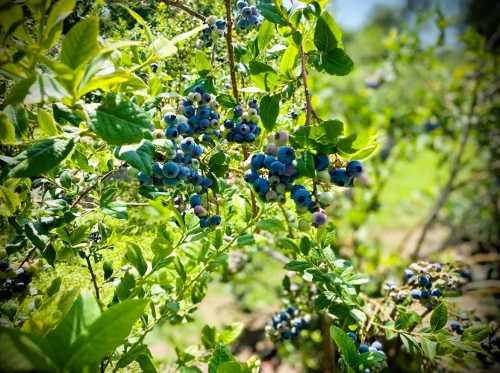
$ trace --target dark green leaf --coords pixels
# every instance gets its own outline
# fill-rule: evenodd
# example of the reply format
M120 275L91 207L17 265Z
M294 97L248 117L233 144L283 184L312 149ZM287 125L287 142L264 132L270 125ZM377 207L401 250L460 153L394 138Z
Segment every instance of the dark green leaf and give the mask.
M141 247L135 243L131 242L127 242L127 250L125 256L127 262L133 265L137 270L142 277L147 271L147 264L142 253Z
M345 362L352 368L355 368L357 349L352 339L341 329L333 325L332 325L330 329L330 333L333 340L340 350Z
M322 54L321 59L321 65L325 72L331 75L343 76L348 74L352 71L354 64L351 58L345 53L343 49L336 48Z
M341 36L339 27L336 24L334 20L328 12L325 10L317 20L314 32L314 43L317 49L322 52L327 52L337 47L339 43Z
M297 164L297 169L298 173L302 176L306 176L312 178L314 177L315 173L314 159L313 155L309 152L304 152L302 156L298 159Z
M17 164L9 171L8 176L11 177L26 177L37 176L48 171L63 161L74 147L74 139L47 139L36 144L24 151L15 157Z
M287 22L285 18L281 15L280 11L274 4L268 3L259 3L258 8L263 17L273 23L281 25L287 25Z
M261 120L265 128L269 131L273 130L279 113L279 109L280 99L279 95L267 95L263 96L260 102L260 114Z
M304 261L292 260L285 265L285 269L292 271L298 272L302 272L307 269L312 268L312 265L307 262Z
M108 144L115 145L120 145L138 143L145 137L152 138L149 130L151 121L144 111L128 99L113 95L107 95L97 110L92 123L97 134L105 140Z
M117 158L125 161L132 166L137 169L143 172L147 175L150 176L152 172L152 167L154 151L154 147L152 143L148 140L142 140L140 144L136 145L125 145L120 147L116 149L115 154Z
M224 177L228 169L229 165L229 160L225 153L221 151L219 151L211 156L209 160L208 164L210 171L210 172L219 177Z
M266 219L260 220L257 224L257 228L259 229L268 231L273 232L282 232L285 230L285 226L283 224L281 220L274 218L268 218L270 219Z

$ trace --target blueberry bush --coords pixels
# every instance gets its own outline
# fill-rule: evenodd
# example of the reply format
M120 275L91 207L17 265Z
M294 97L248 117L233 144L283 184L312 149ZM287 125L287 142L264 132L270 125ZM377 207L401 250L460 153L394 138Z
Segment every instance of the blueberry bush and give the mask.
M450 50L444 40L449 21L439 9L421 13L413 26L384 29L375 24L355 38L343 34L325 0L121 1L31 0L1 2L0 9L0 243L0 371L67 372L169 371L214 373L275 371L282 363L300 372L403 372L486 370L498 368L497 313L480 309L498 307L498 247L500 243L498 175L498 31L487 35L471 27L462 33L460 51ZM401 207L383 202L401 165L417 164L417 154L428 154L436 163L415 166L413 178L433 184L409 210L430 209L391 252L372 232L386 229L376 224L383 210L391 213ZM242 320L227 323L213 308L210 323L201 322L200 310L215 300L211 289L229 284L230 293L218 296L236 298ZM435 24L439 32L434 43L420 41L425 22ZM155 343L168 338L168 360L160 359ZM427 243L438 227L445 233L436 248ZM437 167L442 179L432 181L425 167ZM276 300L259 313L254 305L271 297ZM409 195L396 195L397 204L408 204ZM257 285L265 290L253 299L248 300ZM381 15L382 23L395 21Z

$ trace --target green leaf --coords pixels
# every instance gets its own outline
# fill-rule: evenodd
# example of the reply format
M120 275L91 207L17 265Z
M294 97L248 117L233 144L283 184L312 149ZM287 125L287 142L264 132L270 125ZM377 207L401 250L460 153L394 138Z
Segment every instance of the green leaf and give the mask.
M97 320L101 314L100 308L95 299L90 293L82 293L73 304L71 308L54 330L49 333L46 338L51 348L51 355L54 361L60 366L64 365L68 356L67 353L71 345L82 336L86 334L91 324Z
M204 73L210 72L212 69L212 64L208 57L207 57L205 53L199 51L197 51L194 57L195 61L195 67L198 72L199 73L203 74Z
M330 333L333 340L340 350L345 362L352 368L354 368L356 360L357 349L352 339L341 329L333 325L330 328Z
M117 158L126 161L130 165L138 170L143 172L149 176L152 174L152 167L154 152L154 145L148 140L143 140L137 145L125 145L120 147L115 150L115 154Z
M214 350L208 362L208 373L217 373L218 367L224 363L229 361L233 361L234 359L231 353L227 347L223 344L218 344Z
M343 132L343 123L338 120L329 120L323 122L318 125L311 128L310 131L309 138L314 141L320 144L325 145L336 145L338 138Z
M303 236L301 239L299 247L302 254L306 256L307 256L312 246L310 238L307 236Z
M264 219L259 221L256 226L259 229L268 231L273 232L281 232L285 231L285 227L283 223L280 219L274 218L270 218L268 219Z
M0 143L7 144L12 144L16 142L16 138L15 129L14 125L9 118L4 112L0 112Z
M19 197L11 188L1 185L0 186L0 216L8 217L13 215L21 204L21 201Z
M443 302L442 302L434 309L431 315L430 323L433 330L436 331L441 329L446 325L448 317L447 313L448 313L447 307L445 303Z
M259 3L257 6L260 12L264 18L273 23L281 25L287 25L287 20L281 15L280 11L274 4L268 3Z
M293 70L295 67L298 60L299 50L292 44L290 44L283 54L280 61L279 68L279 74L284 75L291 75Z
M432 341L426 338L422 338L421 341L421 347L424 354L430 361L433 361L436 355L437 346L437 342Z
M228 169L229 165L229 159L225 154L223 151L219 151L211 156L209 160L208 165L210 172L219 177L224 177Z
M92 122L92 124L97 134L105 140L108 144L115 145L121 145L141 142L144 136L151 137L149 129L151 121L147 114L140 108L128 99L111 94L106 96L102 103L98 108Z
M113 306L106 311L94 322L90 325L86 334L81 336L73 343L67 354L66 367L72 369L76 369L99 362L106 356L112 353L123 341L128 335L134 323L142 314L148 302L146 299L130 299Z
M260 102L260 117L262 122L264 126L269 132L272 131L276 123L277 118L279 113L279 109L280 99L279 95L267 95L263 96Z
M26 97L29 93L37 78L36 74L23 79L16 81L14 85L10 88L6 95L3 105L5 106L18 104L23 102Z
M217 373L251 373L252 371L247 365L246 363L242 363L235 361L229 361L221 364L217 367Z
M99 17L92 16L81 21L74 25L63 40L61 48L60 60L65 64L74 70L76 70L85 63L95 56L99 50L98 38L99 34Z
M74 139L47 139L36 144L24 151L15 157L16 165L8 172L8 177L18 177L16 178L36 176L48 171L63 161L74 147Z
M260 24L259 29L257 36L257 43L259 51L259 53L262 53L273 37L275 32L273 23L268 21L269 20L265 20Z
M304 261L292 260L285 265L285 269L296 272L302 272L307 269L312 268L312 265L307 262Z
M57 278L53 279L51 283L47 289L46 292L49 297L57 293L61 287L62 281L61 277L55 277Z
M43 351L44 347L43 341L41 338L23 333L16 329L6 328L0 326L0 349L2 357L1 370L6 372L19 371L55 371L54 367Z
M331 16L326 10L321 15L317 20L314 31L314 43L317 49L322 52L327 52L338 47L338 42L341 37L340 30Z
M306 176L312 178L315 176L315 173L314 158L311 152L304 152L302 156L298 159L297 164L297 170L300 175Z
M51 136L55 136L57 135L59 131L58 132L57 126L53 117L48 111L39 108L38 113L38 120L40 128L46 135Z
M350 310L350 314L359 324L363 325L366 321L367 319L365 313L358 309L354 309L356 308Z
M334 75L343 76L348 74L352 71L354 64L351 58L345 53L343 49L336 48L321 54L321 66L327 74Z
M121 356L116 365L120 368L124 368L134 361L136 361L140 364L142 371L147 373L152 372L156 372L156 368L148 364L144 364L147 362L142 360L144 359L151 358L151 354L147 346L142 344L138 344L140 345L135 346Z
M272 91L275 87L279 79L278 75L271 66L257 61L251 61L249 64L250 72L252 81L256 84L258 88L267 91Z
M239 322L226 326L218 333L217 337L218 341L219 341L227 345L228 345L236 340L244 329L244 324L240 322Z
M203 346L207 349L211 349L214 345L215 347L216 339L216 331L215 327L210 327L212 326L205 325L202 330L202 334L201 339Z
M253 235L254 234L245 234L237 238L237 245L240 246L250 245L254 243L255 243L255 239Z
M233 108L237 105L237 101L235 100L233 96L227 94L223 94L216 97L217 102L222 106L226 108Z
M147 271L147 264L142 253L141 247L135 243L131 242L127 242L127 250L125 256L127 262L133 265L137 270L142 277Z
M42 45L45 49L51 48L58 40L62 32L63 24L64 19L68 17L72 12L76 2L75 0L62 0L55 2L51 9L48 17L44 29Z

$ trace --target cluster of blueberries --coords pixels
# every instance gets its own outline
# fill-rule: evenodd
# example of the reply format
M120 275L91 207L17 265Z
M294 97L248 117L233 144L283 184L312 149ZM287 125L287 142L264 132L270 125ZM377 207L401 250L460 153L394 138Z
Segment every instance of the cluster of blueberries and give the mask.
M284 202L286 198L286 192L289 191L299 213L312 212L312 224L317 227L324 225L327 221L327 217L323 209L332 204L334 198L332 193L327 191L318 193L317 200L304 185L293 183L297 178L301 176L297 169L295 148L287 145L290 135L285 131L279 131L270 139L270 143L265 147L265 151L253 154L248 165L250 169L244 174L245 181L252 184L254 191L265 202ZM314 158L315 169L318 180L327 183L332 183L338 186L352 186L354 178L360 176L364 170L361 161L352 161L348 163L346 168L336 167L334 162L331 168L330 158L326 155L318 152Z
M376 340L375 341L370 344L372 345L369 345L365 343L360 343L359 346L359 353L374 352L383 352L383 346L381 342ZM352 332L348 332L347 335L356 343L358 342L358 338L357 334Z
M258 124L259 118L259 108L257 100L253 99L248 102L248 107L245 112L242 105L238 104L233 111L233 119L228 119L224 122L224 126L227 131L226 138L229 142L244 143L249 143L254 142L257 137L260 133L261 129Z
M237 0L237 7L239 11L237 18L237 29L242 30L250 30L254 28L258 28L258 27L262 22L264 18L259 12L255 5L249 5L247 1L243 0Z
M31 274L27 272L22 268L15 270L11 267L8 260L2 259L4 260L0 260L0 301L5 301L9 299L14 295L23 293L27 288L32 279Z
M206 26L200 34L200 38L197 43L197 47L199 48L203 46L211 46L214 40L216 40L219 36L224 34L226 29L226 23L225 19L218 19L214 16L209 16L206 20Z
M171 141L172 151L164 155L164 162L155 162L152 167L152 173L151 177L142 172L138 172L138 178L142 185L161 187L182 184L190 186L188 189L197 193L191 197L190 203L195 213L200 219L200 226L205 227L211 225L216 225L220 223L220 217L216 215L208 219L206 209L202 205L200 194L206 194L213 185L213 180L209 177L204 176L200 171L200 158L205 150L202 143L209 145L213 143L213 137L220 137L219 122L218 104L213 96L207 93L200 87L195 87L181 103L178 110L183 115L177 115L173 113L168 113L163 117L167 126L165 130L165 137Z
M266 327L266 332L271 339L275 342L281 342L287 340L293 339L299 336L301 331L308 325L309 319L308 315L301 317L299 315L299 311L296 307L290 306L285 309L275 314L270 323Z
M198 194L193 194L190 198L190 204L194 211L194 212L198 217L200 221L200 227L204 228L210 226L218 226L221 222L221 217L217 214L210 216L208 214L207 209L204 208L202 204L202 197Z
M470 278L468 271L463 269L458 272L452 268L445 267L439 263L430 263L423 261L416 263L412 263L409 267L405 269L403 274L405 285L404 289L398 289L391 281L384 286L390 293L395 302L401 302L406 299L409 295L412 299L421 301L426 306L431 307L438 302L438 298L442 297L444 289L456 290Z

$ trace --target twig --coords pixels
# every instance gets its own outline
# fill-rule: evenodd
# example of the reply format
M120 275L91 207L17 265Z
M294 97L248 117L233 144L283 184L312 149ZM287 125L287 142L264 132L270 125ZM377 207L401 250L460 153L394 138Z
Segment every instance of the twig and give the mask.
M88 255L85 255L85 259L90 273L94 288L97 300L100 301L100 297L99 288L97 284L97 279L94 272Z
M466 121L463 129L458 151L452 163L452 168L447 181L441 192L436 204L429 215L418 239L412 255L413 260L419 258L420 251L428 232L433 225L440 211L448 199L449 196L453 190L453 186L461 168L462 162L462 157L469 138L472 122L472 117L474 113L478 98L478 92L480 80L481 79L477 78L473 89L472 100L468 112Z
M22 267L26 262L30 260L31 257L35 252L37 248L35 247L31 249L26 256L19 265L18 268L18 269Z
M71 205L70 208L73 208L77 206L80 201L98 185L100 181L102 181L114 172L115 171L114 169L109 171L99 178L92 184L83 191Z
M206 17L192 9L182 3L178 1L168 0L162 0L165 4L178 8L199 19L203 21L206 21Z

